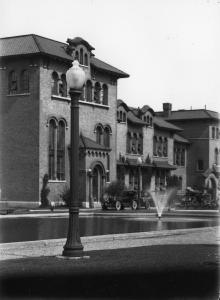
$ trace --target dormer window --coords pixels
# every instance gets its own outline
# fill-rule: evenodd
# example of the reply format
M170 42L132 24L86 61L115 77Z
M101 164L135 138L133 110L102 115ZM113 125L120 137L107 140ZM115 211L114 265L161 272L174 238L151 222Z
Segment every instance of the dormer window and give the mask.
M77 50L75 53L75 60L78 60L79 62L79 52Z

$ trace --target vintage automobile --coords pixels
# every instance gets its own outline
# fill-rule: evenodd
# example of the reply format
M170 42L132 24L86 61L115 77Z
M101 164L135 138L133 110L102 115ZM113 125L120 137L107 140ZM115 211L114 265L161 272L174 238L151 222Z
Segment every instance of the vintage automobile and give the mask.
M112 196L107 194L107 193L104 194L102 200L102 209L105 210L109 208L114 208L119 211L120 210L124 209L126 207L130 207L134 210L135 210L141 207L145 207L147 209L149 208L150 204L148 200L148 197L142 197L138 198L138 194L136 190L123 190L121 194L116 196Z

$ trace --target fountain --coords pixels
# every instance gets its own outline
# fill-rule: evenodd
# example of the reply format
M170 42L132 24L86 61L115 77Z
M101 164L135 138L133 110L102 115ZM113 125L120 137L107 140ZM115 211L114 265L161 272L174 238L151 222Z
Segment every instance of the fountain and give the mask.
M158 218L159 220L162 216L164 210L167 205L170 201L170 200L173 195L174 190L172 189L170 189L168 190L152 192L147 191L151 196L155 205L155 206L157 213Z

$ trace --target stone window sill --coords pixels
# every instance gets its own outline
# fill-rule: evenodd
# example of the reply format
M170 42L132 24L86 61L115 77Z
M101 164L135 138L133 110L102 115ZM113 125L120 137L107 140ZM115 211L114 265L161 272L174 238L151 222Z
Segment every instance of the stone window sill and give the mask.
M7 97L11 97L24 96L28 96L31 94L29 93L18 93L14 94L8 94Z
M49 180L48 183L66 183L66 180Z

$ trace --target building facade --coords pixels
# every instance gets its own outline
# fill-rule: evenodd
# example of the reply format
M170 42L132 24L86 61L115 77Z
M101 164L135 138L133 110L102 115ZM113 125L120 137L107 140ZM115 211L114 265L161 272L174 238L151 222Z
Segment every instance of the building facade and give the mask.
M190 110L172 111L171 103L163 103L163 112L156 112L146 104L141 108L128 107L124 101L117 99L117 79L129 77L128 74L96 58L93 52L95 48L81 38L68 39L66 44L40 36L32 34L0 39L0 147L0 204L15 207L36 207L41 203L46 190L48 201L54 201L58 204L62 202L62 195L68 189L70 159L69 155L70 137L70 101L65 75L75 58L86 73L86 82L79 103L79 134L80 138L79 153L79 192L81 205L85 207L100 207L100 201L106 184L117 179L123 182L129 188L136 189L142 193L146 191L159 191L170 187L174 176L179 192L183 193L187 186L210 189L215 200L218 196L220 165L220 133L218 113L207 110Z
M186 175L187 181L187 186L200 189L207 189L212 195L213 199L217 199L220 187L219 177L220 175L220 122L219 113L205 109L189 110L183 110L173 111L171 103L164 103L162 112L158 112L157 115L161 117L165 120L183 129L182 134L190 143L188 150L187 165L187 171Z
M182 134L182 129L166 121L162 118L157 116L153 109L146 105L139 109L128 107L122 100L118 100L117 117L117 172L118 180L123 181L128 188L137 189L144 193L147 191L153 192L169 188L171 177L175 175L179 190L183 192L186 188L186 181L187 153L189 145L189 141L179 134Z
M80 201L84 207L93 207L99 204L105 183L116 178L116 133L117 79L130 76L96 58L93 53L94 48L82 38L68 39L66 44L36 35L27 35L0 39L1 59L1 107L0 111L1 125L0 133L1 153L0 181L1 187L1 203L5 203L10 206L22 206L29 207L38 206L41 198L45 178L49 179L47 186L50 191L47 199L59 203L69 182L69 161L68 148L70 144L70 99L68 95L65 74L74 59L78 59L86 74L86 83L80 101L79 117L80 121L80 153L79 157L80 169Z

